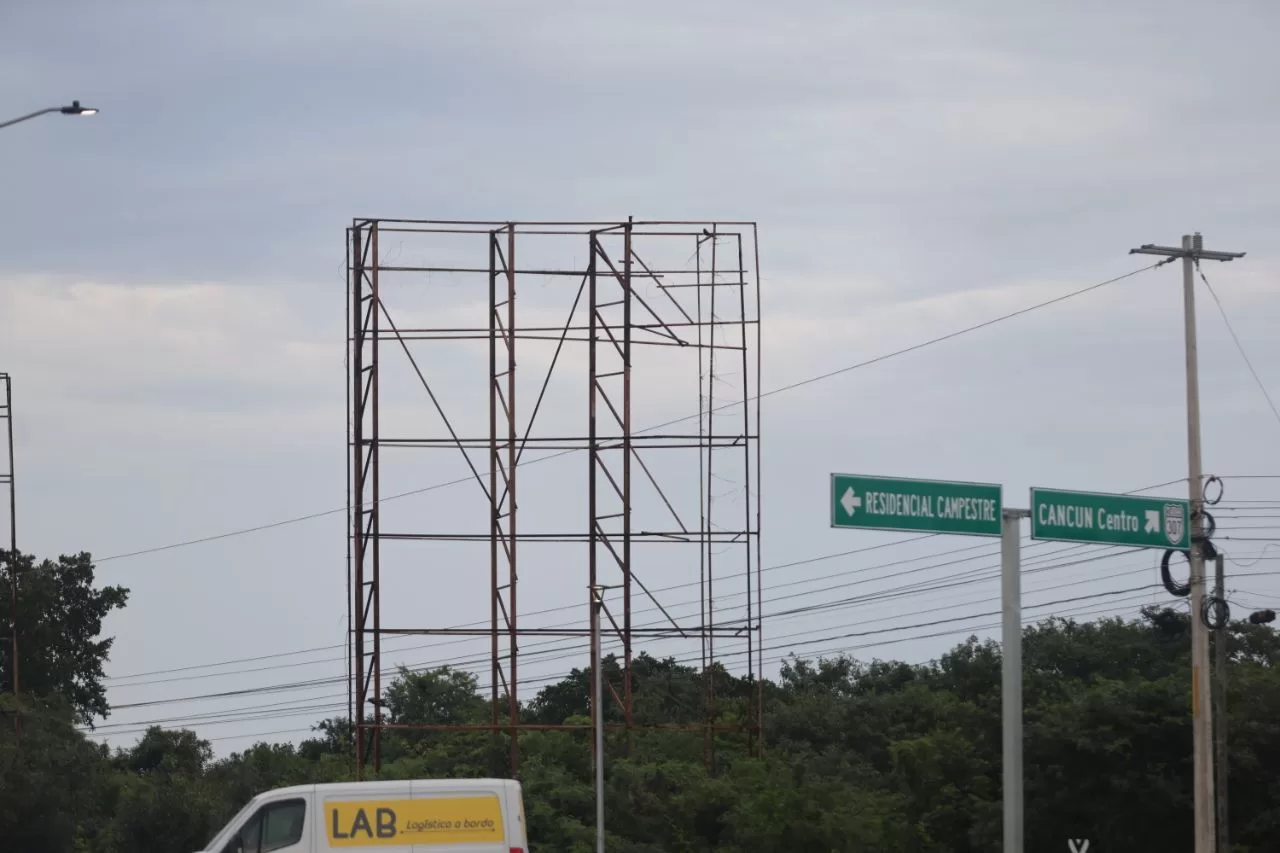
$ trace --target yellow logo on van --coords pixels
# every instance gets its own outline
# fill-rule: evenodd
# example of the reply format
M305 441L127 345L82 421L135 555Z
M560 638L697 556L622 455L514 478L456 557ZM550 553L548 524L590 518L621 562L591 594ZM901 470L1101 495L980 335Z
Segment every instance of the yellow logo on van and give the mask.
M505 836L500 803L496 796L364 801L326 802L326 830L330 847L390 845L443 845L502 841Z

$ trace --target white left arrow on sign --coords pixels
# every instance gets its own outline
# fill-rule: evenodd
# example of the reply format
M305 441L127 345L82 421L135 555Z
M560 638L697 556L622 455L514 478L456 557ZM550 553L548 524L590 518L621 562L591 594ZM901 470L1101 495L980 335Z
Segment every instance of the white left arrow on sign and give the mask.
M849 516L853 516L856 509L862 506L862 499L857 496L852 487L848 487L841 498L841 504Z

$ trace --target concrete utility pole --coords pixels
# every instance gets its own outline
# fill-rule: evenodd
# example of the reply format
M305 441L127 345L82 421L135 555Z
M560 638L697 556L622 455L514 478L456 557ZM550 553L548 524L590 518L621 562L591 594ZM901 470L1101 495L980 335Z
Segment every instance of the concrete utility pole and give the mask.
M1230 261L1246 254L1204 250L1201 234L1183 236L1181 248L1147 244L1129 251L1133 253L1182 258L1183 264L1184 314L1187 399L1188 483L1191 511L1191 541L1189 549L1191 600L1193 747L1195 853L1214 853L1215 841L1214 785L1212 751L1212 714L1210 701L1208 631L1202 620L1205 586L1203 535L1203 486L1194 287L1195 267L1200 260Z

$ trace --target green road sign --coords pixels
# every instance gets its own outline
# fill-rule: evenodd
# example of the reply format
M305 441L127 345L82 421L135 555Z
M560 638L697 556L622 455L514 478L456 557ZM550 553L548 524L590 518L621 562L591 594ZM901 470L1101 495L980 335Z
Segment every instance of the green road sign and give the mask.
M837 474L831 474L831 527L854 528L987 536L1001 536L1002 489L1001 485Z
M1141 496L1079 492L1031 488L1031 537L1035 539L1092 543L1122 546L1188 550L1190 543L1190 513L1188 500Z

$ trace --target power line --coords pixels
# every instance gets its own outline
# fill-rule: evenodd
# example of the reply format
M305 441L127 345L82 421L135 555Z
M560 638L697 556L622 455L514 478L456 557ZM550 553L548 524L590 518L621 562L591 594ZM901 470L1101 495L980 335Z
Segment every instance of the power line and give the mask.
M249 688L242 688L175 698L150 700L114 705L113 710L118 711L169 704L284 692L345 682L348 677L344 676L324 677ZM577 644L566 644L560 639L530 643L524 646L526 659L536 656L559 655L555 659L575 656L580 650ZM444 665L479 665L489 660L487 655L478 653L468 658L446 658L410 665L410 669L434 668ZM898 589L898 595L908 595L930 589L919 590L917 584ZM383 672L383 676L393 676L400 667L387 667ZM653 622L651 626L660 626L663 622ZM987 578L976 578L969 582L976 582Z
M326 698L339 697L313 697L289 703L278 703L232 710L153 721L126 722L113 731L100 731L96 734L119 736L144 733L146 725L159 725L165 722L189 722L193 725L220 725L296 716L325 711L335 712L345 710L341 703L302 705L297 702L319 702ZM1031 607L1045 607L1103 597L1123 596L1126 603L1114 602L1109 606L1076 606L1047 616L1047 619L1093 615L1100 617L1108 615L1118 615L1134 605L1132 590L1110 590L1106 592L1066 599L1056 602L1042 602ZM809 653L819 657L834 653L847 653L923 639L951 636L966 630L972 631L998 628L997 622L988 624L945 630L862 644L855 648L841 647L822 649ZM315 725L304 729L294 729L269 733L226 735L205 740L233 740L257 738L271 734L300 734L315 731ZM880 635L899 630L905 630L934 625L953 620L936 620L916 625L901 625L875 631L861 631L860 635ZM785 653L765 658L766 663L779 663L794 655L794 646ZM990 613L973 613L969 616L957 617L960 621L998 614L998 610ZM539 684L552 684L564 679L562 674L539 680ZM678 664L696 662L696 657L671 659ZM811 640L816 643L845 638L836 636ZM1150 584L1134 589L1143 590L1158 588L1161 584ZM1022 620L1024 625L1033 624L1037 617ZM801 631L796 637L817 633L817 631ZM739 651L721 657L735 657L746 653ZM1169 602L1176 608L1182 602ZM1144 593L1137 598L1147 598ZM268 711L277 707L279 711Z
M246 711L291 710L299 702L314 702L320 699L340 698L343 694L327 694L322 697L311 697L276 703L260 704L242 709ZM443 661L434 661L434 666L430 669L437 669L441 666L455 666L462 667L479 665L484 662L483 657L477 656L469 658L453 658ZM1096 578L1084 578L1030 590L1029 593L1044 593L1059 589L1066 589L1090 583L1096 583ZM238 711L211 711L195 715L179 717L168 717L167 721L182 721L204 719L208 717L220 717ZM954 610L956 603L948 603L939 607L927 608L917 608L912 614L918 616L927 613ZM558 653L564 651L568 651L567 647L560 647L537 653L544 657L553 652L557 657L549 658L546 662L563 660L574 655ZM776 640L804 637L829 629L828 628L803 630L798 633L782 634ZM870 625L901 618L901 612L894 615L880 617L862 621L859 624ZM1118 573L1114 576L1132 575L1151 571L1152 566L1144 566L1137 569ZM1123 592L1132 592L1132 590L1107 590L1094 596L1086 596L1082 599L1109 596ZM960 606L981 605L996 598L987 596L978 601L960 602ZM1030 602L1027 608L1034 608L1052 606L1062 602ZM960 619L971 619L997 614L998 610L991 613L973 613ZM1143 590L1154 590L1160 588L1160 584L1153 583L1144 585ZM1043 567L1040 571L1058 568L1076 564L1061 564ZM563 673L548 677L550 681L560 680L564 678ZM903 630L911 627L898 625L886 630ZM117 725L141 725L141 722L125 722ZM969 583L975 583L989 578L975 578ZM545 646L559 642L535 644L533 646ZM425 669L425 666L411 666L410 669ZM394 668L387 671L387 675L394 675ZM573 649L573 653L580 652L580 649Z
M784 588L864 574L875 570L895 568L911 563L947 557L980 549L988 549L991 553L982 553L920 567L895 574L894 578L940 568L946 568L970 561L995 557L991 543L982 544L926 554L894 561L796 580L785 584ZM313 661L234 670L218 673L206 673L110 685L114 689L118 689L257 672L315 664L344 662L344 657L332 657ZM768 567L761 571L774 571L834 558L932 537L933 534L847 552L840 552ZM186 672L199 668L212 667L242 662L252 662L266 658L328 650L336 647L326 646L310 650L226 661L216 664L196 665L165 670L155 670L145 675L164 674L170 672ZM441 648L447 646L479 642L486 637L466 637L418 644L411 646L385 650L391 653L401 653ZM825 587L820 590L811 590L770 597L772 602L822 593L869 581L858 581ZM1099 548L1112 551L1111 546L1096 546L1085 544L1072 544L1042 556L1051 558L1084 548ZM578 609L586 605L573 604L534 612L542 614ZM697 598L667 604L669 610L698 604ZM667 591L695 586L696 582L657 588L653 592ZM994 577L995 568L983 567L973 571L986 573L980 580ZM730 592L720 596L721 600L739 598L747 594L743 592ZM1048 542L1032 542L1028 548L1042 548L1057 544ZM633 612L640 614L659 612L657 607L646 607ZM567 627L577 623L562 622L541 627L555 628ZM464 628L488 624L483 622L474 622L451 627ZM1035 560L1023 562L1028 567L1036 565ZM533 648L543 644L534 643L524 648ZM871 582L888 578L873 578ZM725 625L741 620L729 620ZM665 624L657 621L654 625Z
M924 555L788 582L784 587L865 573L879 569L898 567L907 564L992 547L988 542ZM308 649L190 666L117 677L121 679L180 672L303 654L334 649L343 646L325 646ZM767 567L760 571L775 571L876 550L901 544L933 538L935 533L874 546L828 554ZM206 673L196 676L119 684L112 684L113 689L159 683L282 668L313 663L328 663L345 661L345 657L335 657L295 664L284 664L247 670L234 670L224 673ZM386 649L387 652L400 653L479 641L482 637L469 637L461 639L444 640L401 648ZM587 605L571 604L521 614L526 616L541 615L579 609ZM976 559L983 559L995 556L992 552L913 570L909 573L947 566ZM656 593L699 586L696 581L651 589ZM450 626L450 629L482 627L488 624L485 620ZM698 604L697 598L668 604L669 609ZM720 600L744 597L745 592L729 592L721 595ZM545 626L550 628L567 627L577 623L563 622ZM657 607L646 607L633 612L640 613L657 612ZM1034 543L1029 547L1043 547L1052 543ZM1073 545L1064 551L1085 546Z
M215 668L242 663L251 663L297 656L318 652L346 649L346 644L333 644L302 649L171 668L161 669L104 678L116 687L138 686L149 682L137 682L133 684L113 684L119 681ZM790 561L761 569L766 572L797 567L832 559L859 554L936 538L939 534L923 534L854 549ZM990 548L994 556L999 547L991 542L975 544L913 559L920 560ZM580 609L586 605L578 603L522 613L527 617ZM1183 482L1180 478L1132 490L1127 495L1145 492ZM664 592L699 586L697 581L655 588L653 592ZM397 652L417 650L456 643L463 640L428 644L386 651ZM487 620L448 626L452 629L483 627ZM1045 547L1054 543L1030 541L1028 548ZM299 664L343 661L345 657ZM739 597L746 593L731 593L724 597ZM247 671L261 671L280 667L266 667ZM867 568L882 568L896 564L891 563ZM209 676L232 673L208 673ZM1074 545L1065 550L1085 546Z
M250 706L244 708L167 718L163 720L119 723L113 731L98 733L112 735L128 734L131 730L126 727L169 722L192 722L196 724L209 724L197 721L241 722L329 710L340 711L344 706L336 704L318 705L302 705L298 703L313 703L333 698L340 698L341 694L326 696L320 696L280 703ZM859 646L859 649L868 648L933 637L954 635L963 630L982 630L998 627L998 623L926 634L920 634ZM1062 603L1127 594L1133 590L1112 590L1101 593L1053 602L1041 602L1029 606L1034 608L1052 606ZM1050 616L1059 618L1072 615L1074 611L1092 612L1097 610L1091 607L1075 607ZM875 632L863 633L880 634L920 627L917 625L894 626ZM541 684L550 684L564 679L563 675L557 674L535 680ZM825 654L835 651L847 654L848 649L819 650L816 654ZM1077 585L1092 580L1087 579L1042 590ZM784 659L789 655L767 658L766 662L775 663ZM1158 588L1160 584L1149 584L1135 589L1150 590ZM696 662L696 656L688 659L671 659L678 663ZM990 614L972 614L958 619L980 618ZM790 636L807 636L819 631L805 631ZM720 656L725 657L741 656L745 650ZM821 642L839 638L823 637L812 642ZM227 739L249 737L254 735L228 736ZM1097 612L1102 613L1117 609L1113 606ZM1035 619L1024 619L1023 624L1031 624ZM1131 606L1131 602L1119 609L1123 610ZM1145 599L1145 593L1139 597ZM299 729L294 731L312 731Z
M294 729L288 729L231 735L220 735L213 738L203 738L209 742L214 743L226 740L244 740L286 734L312 734L318 729L315 725ZM954 630L916 636L884 640L880 642L863 644L862 649L882 647L917 639L925 639L957 634L961 631ZM134 729L123 729L111 731L98 731L94 733L108 736L119 736L146 733L148 727L134 727ZM1090 615L1094 612L1101 616L1117 609L1113 606L1100 608L1074 608L1081 615ZM294 715L271 715L255 715L233 722L249 722L258 720L279 719ZM319 711L346 711L344 704L329 703L324 706L316 706ZM779 663L786 660L791 654L778 654L763 659L765 663ZM836 652L845 653L845 648L819 649L814 654L821 655ZM548 684L561 679L562 675L544 682ZM992 628L996 625L978 626L977 630ZM144 724L121 724L129 726L141 726ZM1025 624L1030 624L1030 620L1023 620Z
M1150 270L1170 261L1164 260L1115 277L922 342L825 373L776 388L745 399L645 428L636 432L643 433L670 426L740 405L773 396L885 361L977 331L1007 320L1071 299ZM100 563L130 558L277 528L346 512L347 506L337 508L203 537L98 558L95 562ZM464 477L378 499L378 504L453 486L473 482L474 477ZM573 448L523 461L518 465L530 465L581 451Z
M1095 284L1062 295L920 343L772 390L761 394L762 398L808 385L918 350L928 346L947 341L996 324L1079 296L1153 269L1169 262L1165 260Z
M285 692L345 682L347 676L343 675L195 695L122 704L112 707L117 711L145 707ZM878 602L936 591L939 586L930 586L926 582L906 585L844 600L843 606L852 606L862 603ZM581 651L576 644L565 644L559 639L532 643L525 646L526 658L554 656L544 662L577 656ZM455 666L479 665L488 661L488 655L477 653L468 657L437 659L408 666L411 670L434 668L445 665ZM1130 552L1122 551L1117 553L1101 554L1080 560L1031 568L1023 574L1028 575L1113 558ZM989 574L942 585L948 589L993 579L998 569L982 569ZM827 601L812 606L808 609L813 612L831 608ZM399 670L398 666L385 669L384 676L392 676ZM1095 582L1094 577L1069 584ZM1152 570L1155 566L1143 566L1140 571ZM660 621L651 623L652 627L664 624ZM815 594L826 590L815 590L809 594ZM827 629L814 629L811 633ZM1071 546L1063 551L1080 546Z
M1036 605L1024 605L1024 609L1034 609L1040 607L1051 606L1138 592L1149 592L1156 584L1144 584L1142 586L1057 600ZM946 619L939 619L908 626L912 628L933 627L973 618L984 618L1001 615L1000 610ZM827 639L850 639L876 635L900 629L887 628L853 632L820 640L793 643L787 648L810 645L815 642L821 642Z
M201 696L154 700L146 703L140 703L134 707L181 703L188 701L197 701L293 690L339 683L346 679L342 677L318 679L290 684L268 686ZM965 581L928 585L932 582L911 584L888 590L881 590L840 602L844 606L852 606L873 601L917 595L941 588L966 585L992 579L994 574L985 576L973 577ZM537 645L555 646L542 651L530 653L530 657L541 657L547 663L580 654L581 650L573 646L568 647L552 642ZM1035 572L1106 560L1132 552L1110 549L1111 553L1093 555L1084 559L1050 565L1029 571L1028 575ZM485 656L477 656L470 659L435 660L408 667L414 669L432 668L451 663L456 663L462 666L482 664L486 660ZM784 621L801 613L830 609L832 604L827 601L805 608L798 608L794 611L789 611L787 616L775 615L775 621ZM263 706L254 706L253 710L277 709L282 712L299 708L297 702L312 702L316 699L303 699ZM1027 591L1034 593L1095 582L1097 578L1086 578L1064 584ZM812 634L826 629L819 629L784 636L774 639L784 639ZM1081 546L1070 546L1047 556L1051 559L1065 551L1075 549ZM564 678L563 674L554 674L545 679L550 683ZM912 626L893 626L883 631L907 630ZM871 620L863 624L872 624L897 617L892 616ZM914 558L916 560L929 559L947 554L932 554ZM1053 602L1029 604L1031 608L1050 606ZM867 571L867 567L839 574L855 574ZM947 566L955 562L950 562L923 568L939 568ZM1102 596L1120 594L1115 590L1097 594ZM808 596L828 590L824 589L807 591ZM810 578L795 583L810 583L820 579ZM1153 566L1144 566L1135 571L1150 571ZM398 671L398 667L387 670L387 674L392 675ZM1152 590L1158 588L1157 583L1142 588ZM126 709L131 706L117 706L117 710ZM733 652L719 657L734 657ZM124 726L137 724L125 722L118 725ZM212 714L223 714L229 712L208 712ZM987 570L979 569L975 572L982 572ZM952 549L958 551L971 549ZM968 604L981 602L964 602Z
M878 590L854 597L822 602L816 605L793 608L786 611L775 612L768 616L772 621L785 621L797 615L871 603L886 601L890 599L909 597L942 589L956 588L986 580L995 579L997 570L984 566L960 575L956 575L951 580L936 579L903 585L895 588ZM1080 548L1100 548L1101 552L1096 551L1090 556L1074 560L1036 567L1037 561L1029 561L1024 564L1027 569L1027 575L1037 574L1043 571L1088 564L1109 558L1127 555L1134 552L1124 549L1118 549L1105 546L1085 546L1085 544L1074 544L1042 556L1040 562L1054 560ZM819 581L863 574L869 571L902 565L952 555L952 553L968 551L973 548L958 548L948 552L935 553L877 565L860 567L856 569L804 579L801 583L815 583ZM204 680L213 676L227 676L279 669L294 669L291 665L278 665L210 674L170 679L159 679L132 684L116 685L119 689L125 686L140 686L169 683L179 681L200 679ZM418 646L392 650L401 653L478 642L481 638L463 638L423 644ZM915 569L893 575L894 579L905 575L953 566L977 558L987 558L994 555L974 555L969 557L919 567ZM333 676L326 679L303 681L289 685L272 685L267 688L250 688L271 690L286 689L300 689L316 685L338 683L347 676ZM868 581L850 581L850 583L831 585L822 589L805 590L799 593L792 593L781 598L811 597L815 594L828 594L837 589L866 582ZM563 640L555 639L529 645L525 650L551 646L557 646L539 654L566 651L576 653L576 645L562 646ZM328 658L328 660L302 662L300 665L315 665L319 663L342 662L343 658ZM696 601L673 602L672 608L696 605ZM448 658L429 662L439 665L445 663L458 662L459 658ZM127 710L133 704L115 704L114 711ZM221 698L221 694L212 694L190 699ZM429 666L428 662L423 662L418 665L411 665L411 669ZM1090 583L1095 579L1086 579L1069 585L1077 585L1081 583ZM657 612L657 608L651 607L638 612ZM1029 589L1028 593L1045 592L1041 589ZM662 626L662 620L648 626ZM1154 566L1146 566L1138 571L1146 571ZM386 671L388 675L394 674L394 668ZM1033 543L1043 547L1050 543ZM483 662L483 658L477 657L475 662ZM731 596L741 596L741 593L732 593ZM170 702L160 698L160 703ZM551 625L551 629L563 625Z
M315 704L327 698L340 698L342 693L329 697L314 697L302 700L170 718L117 724L120 728L108 731L98 730L95 734L115 736L145 732L149 726L182 722L194 725L220 725L322 712L343 710L345 706L337 703ZM790 656L796 646L870 636L876 636L923 627L931 627L999 615L999 610L951 618L824 637L788 646L785 654L770 657L765 662L778 663ZM1106 597L1129 596L1136 590L1146 591L1160 585L1150 584L1133 589L1117 590L1029 605L1033 609ZM859 646L865 648L944 636L951 636L965 631L986 629L999 626L994 625L962 626L958 628L929 634L920 634ZM1082 616L1099 609L1095 607L1076 607L1044 618L1068 615L1075 610L1083 610ZM677 665L695 662L696 657L673 659ZM563 680L564 676L556 675L541 681L547 684ZM1117 609L1113 604L1097 612L1104 613ZM816 631L805 631L791 636L808 636ZM746 653L740 651L719 657L741 656ZM1023 618L1023 624L1033 624L1036 620ZM258 735L240 735L226 738L254 737ZM824 654L845 649L819 651ZM315 731L311 728L292 731ZM1119 609L1129 609L1130 603ZM314 703L305 706L299 702Z
M283 692L283 690L296 689L302 689L308 686L318 686L325 683L332 683L344 680L344 675L343 678L333 679L318 679L290 685L272 685L267 688L255 688L248 690L239 690L216 695L216 697L193 697L178 699L162 699L156 702L146 704L164 704L187 701L199 701L206 698L224 698L230 695L240 695L265 692ZM930 592L935 589L946 587L958 584L942 584L941 587L925 585L916 584L889 590L879 590L879 592L870 593L869 596L857 597L846 602L842 602L847 606L856 605L856 603L864 603L875 599L892 598L911 596L911 594L917 594ZM896 540L896 542L887 543L883 543L878 546L857 549L853 552L841 552L836 555L825 555L818 557L806 558L806 560L795 561L771 567L771 569L781 569L784 567L807 564L805 562L812 562L835 556L844 556L848 553L853 553L867 551L872 551L879 548L890 547L910 542L915 542L927 538L933 538L928 535L924 535L924 537L912 537L908 539ZM557 648L548 648L543 652L539 652L540 656L547 657L547 662L555 660L563 660L564 657L571 657L580 652L580 649L567 649L563 647ZM950 549L951 551L911 558L911 560L893 562L887 566L900 565L909 562L924 560L948 555L948 553L953 553L969 551L984 546L972 546L974 547ZM1127 552L1117 552L1113 548L1111 553L1107 553L1107 555L1098 555L1083 561L1070 562L1061 566L1079 565L1083 562L1091 562L1117 556L1121 553L1129 553ZM843 573L836 573L841 575L860 574L877 567L862 567L860 569ZM1135 491L1145 491L1176 482L1180 480L1172 480L1168 483L1154 485L1141 489L1135 489ZM831 607L826 601L820 605L813 606L813 610L820 610ZM286 703L276 703L276 706L261 706L264 707L278 707L284 704L292 704L293 708L297 708L297 698L294 701ZM987 580L986 576L979 576L979 578L974 578L964 583L978 583L978 581ZM439 666L442 661L432 661L429 663L423 663L418 667L425 667L431 665ZM1085 580L1065 585L1075 585L1081 583L1091 583L1092 579L1085 579ZM895 628L885 630L906 630L909 626L895 626ZM554 681L564 678L561 675L550 676L550 681ZM940 566L925 566L924 569L934 569L952 564L943 564ZM1081 546L1071 546L1054 553L1060 553ZM814 594L820 592L827 592L827 590L810 590L810 592L804 594ZM780 615L774 615L774 619L785 619L786 616ZM806 579L806 583L811 583L820 579ZM475 663L479 663L486 659L476 658ZM1052 569L1059 566L1046 566L1046 569ZM1029 590L1029 592L1043 592L1043 590ZM1032 605L1032 607L1043 606L1048 606L1047 602L1046 605ZM732 654L728 654L721 657L732 657ZM552 610L563 610L563 608L552 608ZM563 654L564 650L570 652L570 654ZM551 657L558 653L559 658ZM137 725L125 723L120 725ZM979 558L988 555L978 555ZM1047 543L1032 543L1035 544L1049 544ZM1116 594L1115 593L1102 593L1100 594ZM978 569L979 573L985 569ZM885 621L883 619L871 621ZM798 635L805 635L804 631ZM808 633L815 633L815 631L808 631ZM303 701L310 701L310 699L303 699ZM408 649L402 649L402 651L408 651ZM182 667L182 669L188 669L188 667ZM389 670L389 672L393 672L397 670ZM280 708L283 712L286 708ZM342 658L337 658L337 660L342 660ZM803 609L798 612L804 612Z
M944 636L953 636L966 630L986 630L999 627L998 622L986 625L969 627L879 641L867 644L861 644L854 649L844 647L816 650L809 654L820 656L835 653L846 654L854 650L862 650L916 640ZM1090 606L1069 608L1059 613L1051 614L1048 618L1058 618L1094 615L1100 617L1110 614L1116 615L1132 606L1132 602L1116 608L1115 603L1099 608ZM284 705L292 705L299 713L292 716L308 713L306 709L298 706L298 699L293 702L247 708L250 714L238 720L228 720L224 722L246 722L259 719L277 718L292 715L288 713L263 714L259 712L269 708L278 708ZM264 737L280 734L297 734L316 732L316 726L270 732L250 733L223 736L204 739L210 741L239 740ZM102 734L118 736L146 732L144 728L130 730L122 727L129 726L139 726L143 723L122 723L120 729ZM316 711L342 711L345 706L337 704L313 706ZM791 656L791 653L767 657L765 663L779 663ZM563 676L558 675L541 680L548 684L562 680ZM217 712L220 718L228 714L236 713L235 709L225 712ZM315 697L301 701L312 702L319 701L326 697ZM1022 620L1024 625L1031 624L1035 621L1035 617ZM1111 591L1100 595L1119 595L1124 591ZM893 630L904 630L913 626L896 626ZM1034 606L1052 606L1054 602L1045 602ZM1171 602L1176 608L1180 602ZM172 719L194 719L192 718L170 718ZM685 663L694 661L691 657ZM739 656L745 652L737 652Z
M328 710L342 710L343 706L335 704L321 705L313 704L324 700L341 698L342 694L311 697L279 703L248 706L241 708L187 715L152 721L133 721L116 724L111 727L112 731L102 731L98 733L117 735L128 733L128 727L149 724L175 723L184 722L196 725L207 725L214 721L235 722L303 714ZM1145 592L1160 589L1160 584L1153 583L1126 590L1110 590L1099 593L1054 601L1033 603L1027 606L1033 609L1068 603L1121 595L1127 595L1135 591L1142 591L1140 598L1145 598ZM878 635L904 630L909 630L919 627L985 617L991 615L998 615L998 610L990 613L972 614L947 620L935 620L931 622L912 625L898 625L859 634ZM917 635L874 644L869 647L937 636L953 635L958 631L950 630L935 634ZM1041 588L1030 592L1044 592L1094 582L1095 578L1088 578L1054 586ZM564 675L559 673L534 680L535 684L551 684L563 679ZM827 629L816 629L789 634L778 639L783 639L808 636ZM832 637L828 635L808 642L794 644L787 648L849 637ZM461 666L482 664L482 659L478 657L468 661L461 661ZM718 656L722 659L740 656L746 652L738 651ZM896 617L892 616L870 621L863 624L872 624ZM999 626L994 625L974 626L973 630L980 630ZM557 653L559 649L550 649L545 652L536 653L544 656L550 653ZM916 611L917 614L948 609L948 605L931 611ZM1132 574L1151 569L1144 567L1124 574ZM677 662L695 662L695 658L677 659ZM1070 610L1052 615L1059 616L1069 615ZM1239 577L1269 573L1250 573ZM561 655L557 658L548 658L548 661L565 657ZM436 668L444 663L436 661ZM983 603L979 601L965 604ZM1024 620L1024 624L1029 624L1029 620ZM992 600L988 598L982 601Z
M274 715L283 711L318 709L339 709L343 706L334 704L297 707L300 702L314 703L327 699L339 699L343 694L331 694L286 702L251 706L242 708L154 720L116 724L121 727L155 725L171 722L198 722L205 718L222 719L229 715L269 713ZM967 619L984 618L994 614L982 613L958 617L948 620L936 620L920 624L892 626L867 632L860 632L858 636L880 635L922 627L931 627L948 622L963 621ZM545 683L553 683L563 679L564 675L554 675L541 680ZM842 636L823 636L813 642L825 642L829 640L847 638ZM805 631L790 635L797 637L810 636L818 631ZM676 663L687 663L696 660L691 658L675 659ZM1046 602L1033 607L1052 606L1058 602ZM104 734L121 734L119 730L98 732ZM1104 594L1082 597L1088 600ZM913 637L902 638L904 641L917 638ZM728 657L743 653L729 653ZM950 630L947 634L957 633Z
M298 728L202 738L208 742L220 742L234 740L244 740L290 734L309 734L317 731L316 725L303 728ZM109 736L121 736L133 734L144 734L148 728L139 728L132 730L125 730L103 733ZM1089 615L1093 612L1100 616L1105 615L1117 609L1113 607L1099 609L1093 608L1087 609L1078 615ZM871 648L900 643L903 639L896 639L862 646L859 648ZM765 658L765 663L778 663L787 659L788 655ZM819 655L845 651L841 649L821 650L813 653ZM333 710L343 710L346 706L340 705L323 706ZM954 635L957 631L939 633L931 636L939 636ZM906 639L929 638L927 636ZM999 627L993 625L986 628ZM1023 624L1029 624L1026 619ZM247 719L242 722L252 721Z
M106 681L115 681L211 668L240 663L249 663L332 650L345 649L345 644L332 644L285 652L231 659L210 663L163 669L110 677ZM923 534L874 545L796 560L764 568L760 571L772 571L797 567L837 558L854 555L934 538L939 534ZM572 604L532 611L522 612L522 616L536 616L583 608L586 604ZM698 581L652 588L652 592L663 592L698 586ZM468 628L487 625L488 620L452 625L450 629ZM990 546L985 543L970 548L950 550L942 554L957 553L961 551ZM346 657L327 659L321 662L346 660ZM407 651L412 649L394 649L393 651ZM430 647L437 644L429 644L418 648ZM742 595L742 593L732 593L728 595Z
M1280 412L1270 394L1256 370L1233 326L1219 297L1203 272L1197 259L1196 269L1215 302L1226 326L1240 354L1259 389L1262 393L1278 424L1280 424Z

